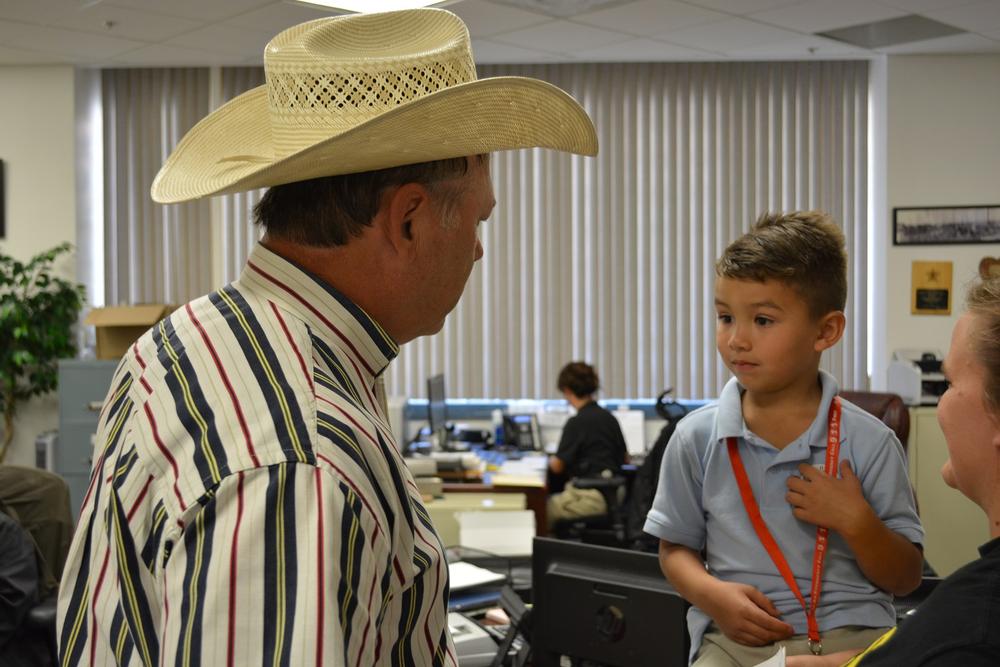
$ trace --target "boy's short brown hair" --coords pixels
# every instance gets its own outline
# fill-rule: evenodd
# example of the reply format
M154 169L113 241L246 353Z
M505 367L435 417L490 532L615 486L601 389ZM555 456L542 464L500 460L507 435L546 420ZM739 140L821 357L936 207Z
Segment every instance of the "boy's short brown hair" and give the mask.
M812 317L818 318L830 312L844 310L847 296L847 262L844 234L827 214L819 211L798 211L784 214L765 213L760 216L751 230L730 244L716 263L716 276L762 282L770 279L782 282L797 290L807 304Z

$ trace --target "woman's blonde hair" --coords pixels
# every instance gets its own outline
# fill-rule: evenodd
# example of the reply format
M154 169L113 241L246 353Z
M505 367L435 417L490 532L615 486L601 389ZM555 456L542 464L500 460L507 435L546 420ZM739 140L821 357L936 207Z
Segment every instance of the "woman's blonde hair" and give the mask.
M967 310L975 317L970 335L973 353L984 369L985 406L1000 421L1000 277L992 277L974 283L969 287L966 298Z

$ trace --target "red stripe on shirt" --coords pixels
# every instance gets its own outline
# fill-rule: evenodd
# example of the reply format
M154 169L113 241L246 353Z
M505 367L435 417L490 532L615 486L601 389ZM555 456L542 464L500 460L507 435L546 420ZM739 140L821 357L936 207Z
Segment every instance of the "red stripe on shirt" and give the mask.
M321 460L335 470L343 481L355 492L365 507L372 516L374 520L376 532L381 534L383 531L380 524L377 520L377 516L365 497L346 473L342 469L337 466L328 458L317 453L317 459Z
M334 324L310 303L302 297L299 293L288 286L253 263L252 261L248 260L247 265L262 276L296 299L338 336L341 340L360 360L370 374L375 375L374 370L370 368L362 356L353 344L350 339L343 334Z
M110 544L106 547L100 574L95 589L91 605L91 626L90 631L94 639L90 643L90 665L95 664L96 640L96 634L98 627L96 609L97 601L101 591L105 575L109 560L110 548Z
M324 663L323 658L323 642L325 631L324 619L325 601L324 558L324 549L323 496L321 480L322 472L318 467L314 471L317 499L318 516L317 521L318 537L317 541L318 579L317 601L318 605L317 618L317 634L316 663L317 667L322 667Z
M283 331L299 362L300 367L311 391L315 394L315 390L311 375L307 370L303 357L299 350L297 345L289 330L276 305L273 301L268 301Z
M259 463L242 409L225 370L221 363L214 346L188 303L186 308L191 320L198 330L211 355L233 405L245 440L248 452L255 467L259 467Z
M149 475L139 495L133 504L127 515L127 522L130 523L135 513L138 509L142 501L146 495L151 483L154 479L152 475Z
M154 439L158 447L170 464L174 473L174 478L173 489L180 505L181 510L186 510L186 505L179 491L178 483L179 479L179 472L177 464L174 458L164 444L159 436L155 418L148 403L143 405L148 421L149 421Z
M232 541L230 557L229 606L227 652L227 666L232 667L234 663L235 627L236 607L236 597L238 585L238 560L237 556L238 550L239 534L243 512L243 487L244 471L238 471L237 490L237 516Z

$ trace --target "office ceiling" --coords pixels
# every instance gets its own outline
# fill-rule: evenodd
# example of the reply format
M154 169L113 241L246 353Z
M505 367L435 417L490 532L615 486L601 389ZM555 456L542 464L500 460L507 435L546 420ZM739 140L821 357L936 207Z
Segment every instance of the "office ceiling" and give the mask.
M880 54L1000 53L1000 0L460 0L447 6L469 24L477 63L522 63L811 59L857 58ZM0 0L0 65L66 64L97 67L128 67L261 64L264 43L277 32L298 22L335 14L283 0ZM843 33L893 35L894 45L872 48L854 46L815 34L871 23L877 26ZM945 24L960 32L942 37L897 43L912 20L891 21L914 15Z

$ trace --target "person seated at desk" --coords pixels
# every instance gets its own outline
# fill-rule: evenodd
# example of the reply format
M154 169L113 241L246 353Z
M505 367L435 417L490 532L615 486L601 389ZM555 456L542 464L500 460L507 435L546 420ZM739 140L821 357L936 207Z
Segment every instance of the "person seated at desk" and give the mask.
M556 475L565 475L570 479L563 491L550 497L548 501L547 515L550 526L561 520L603 515L607 512L607 504L601 491L596 489L577 489L571 481L576 478L617 475L627 459L626 443L617 419L608 411L598 405L593 397L600 385L598 375L593 367L583 362L571 362L562 368L557 378L557 387L577 413L565 423L556 454L549 459L549 470Z

